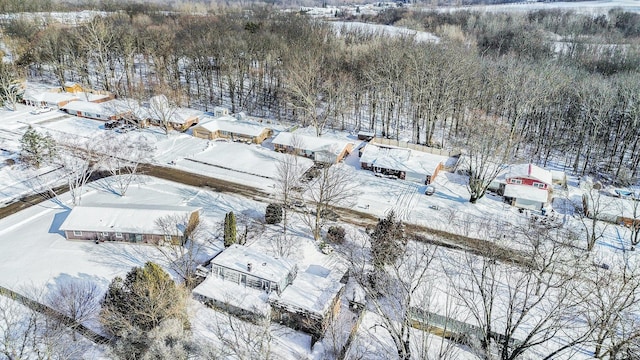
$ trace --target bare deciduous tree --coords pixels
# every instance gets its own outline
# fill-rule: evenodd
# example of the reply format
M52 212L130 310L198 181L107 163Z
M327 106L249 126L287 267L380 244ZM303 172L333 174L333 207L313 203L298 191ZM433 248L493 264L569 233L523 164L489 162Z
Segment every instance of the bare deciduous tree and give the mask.
M149 105L149 112L152 119L159 124L159 126L166 132L164 133L168 135L173 128L171 121L175 115L177 110L177 106L171 103L168 98L164 95L158 95L151 98Z
M510 160L511 152L514 142L511 138L510 129L509 125L499 118L477 113L474 119L468 121L460 130L464 133L462 145L466 151L463 168L468 172L469 180L467 187L470 194L469 202L474 203L484 196L491 182L495 179L502 169L502 166Z
M198 219L195 223L185 216L175 215L173 216L170 215L156 219L156 225L165 235L176 236L183 239L181 244L159 244L157 248L167 261L170 268L184 281L186 288L192 288L195 284L197 266L207 261L214 249L213 238L205 223Z
M109 183L114 185L114 190L121 196L125 196L129 187L139 174L139 169L140 165L151 160L154 149L145 136L141 135L133 137L129 135L123 142L121 137L116 134L110 132L99 141L101 145L99 151L105 155L100 168L106 169L113 176L109 179Z
M350 199L353 195L355 190L356 184L352 181L350 173L344 169L339 165L325 166L317 170L317 175L306 184L306 194L312 203L313 210L303 216L303 219L311 229L315 240L321 239L321 230L330 216L331 218L332 207Z
M12 64L1 62L0 65L0 99L7 109L16 110L16 105L24 92L23 84L20 83L20 79L23 75L23 71L18 67Z
M582 202L579 204L574 204L576 211L574 212L578 217L586 235L587 245L586 247L587 251L592 251L597 241L603 237L609 224L602 218L606 217L608 212L616 211L612 201L603 193L601 189L595 189L592 181L582 181L580 185L583 191Z
M55 163L63 170L67 181L67 185L71 196L73 205L80 205L83 191L85 186L92 176L99 168L104 158L104 153L100 152L101 145L100 141L89 140L76 137L68 136L57 140L57 147Z
M581 270L580 262L575 255L575 235L559 227L538 223L534 220L529 225L515 230L514 236L523 240L529 255L511 263L500 263L492 258L468 254L458 260L452 259L450 264L445 265L445 272L456 297L462 306L459 312L467 313L478 327L477 341L473 347L478 356L488 360L497 352L501 359L514 360L532 351L541 358L551 359L568 350L574 345L583 343L588 339L589 329L574 321L579 314L580 299L574 296L574 280ZM558 345L550 341L559 337L565 339L566 343Z
M600 359L612 359L627 358L628 351L632 351L640 338L640 322L637 317L640 307L640 299L636 296L640 290L640 273L636 264L626 254L624 261L617 264L611 264L607 270L597 266L592 266L581 275L580 280L582 287L578 289L582 295L582 314L588 325L593 331L591 340L594 348L594 357ZM639 354L636 353L629 358L634 358Z
M102 292L95 283L86 281L69 281L71 282L57 283L54 288L50 290L46 297L46 303L51 307L69 318L77 325L96 318L99 313L100 307L100 299ZM74 330L73 335L74 342L76 339L76 334Z
M230 314L218 313L213 324L208 324L208 330L215 334L215 338L220 343L215 345L215 349L208 349L213 357L228 358L230 357L242 359L257 360L270 359L276 356L273 348L274 334L270 317L254 317L251 322L245 321Z
M382 267L375 268L370 265L370 258L363 249L370 247L363 236L355 236L349 244L339 250L345 252L351 265L351 273L358 284L364 291L366 295L368 310L373 312L380 318L380 323L375 326L380 327L389 334L395 347L396 353L388 356L396 356L400 359L408 359L415 358L414 349L420 357L427 353L428 349L420 345L429 345L441 340L441 358L446 358L452 349L445 339L421 338L418 345L412 339L412 333L416 331L413 327L414 322L413 314L433 310L434 305L431 279L432 263L436 256L437 248L418 241L409 241L407 245L393 262Z

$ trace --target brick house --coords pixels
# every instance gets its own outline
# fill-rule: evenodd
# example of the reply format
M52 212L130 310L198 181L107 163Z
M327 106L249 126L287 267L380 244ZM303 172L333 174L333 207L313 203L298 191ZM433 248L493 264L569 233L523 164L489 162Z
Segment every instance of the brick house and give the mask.
M189 230L199 221L199 208L183 206L162 206L125 204L119 205L102 204L89 206L77 206L72 209L59 229L63 231L67 240L112 241L139 243L161 244L166 243L181 244L188 235ZM163 229L158 223L158 218L173 217L179 222Z
M193 128L193 136L195 137L212 140L219 138L228 139L232 141L238 141L250 143L260 144L266 139L272 135L272 130L258 124L242 121L238 121L229 115L225 117L204 122Z

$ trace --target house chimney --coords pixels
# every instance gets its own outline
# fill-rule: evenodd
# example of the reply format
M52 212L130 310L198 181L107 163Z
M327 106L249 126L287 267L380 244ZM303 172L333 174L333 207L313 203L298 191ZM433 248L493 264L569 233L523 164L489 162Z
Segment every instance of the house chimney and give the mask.
M252 265L253 264L249 263L247 265L247 271L250 272L252 271Z

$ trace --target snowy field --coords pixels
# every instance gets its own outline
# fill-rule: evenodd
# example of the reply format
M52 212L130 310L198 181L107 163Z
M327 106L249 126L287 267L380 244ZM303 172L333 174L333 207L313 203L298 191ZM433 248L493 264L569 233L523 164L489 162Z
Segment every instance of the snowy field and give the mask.
M428 42L439 43L440 39L435 35L428 32L411 30L411 29L397 27L389 25L373 24L358 22L330 21L329 23L339 35L344 28L348 31L357 31L366 32L381 36L389 36L412 37L417 42Z
M489 11L504 11L502 12L517 11L522 12L540 10L549 10L554 9L575 11L581 13L592 14L596 15L605 14L613 8L618 7L629 12L640 12L640 3L636 0L596 0L594 1L558 2L522 2L505 4L489 5L483 5L459 7L441 7L436 9L443 11L451 10L453 11L462 9L466 10Z

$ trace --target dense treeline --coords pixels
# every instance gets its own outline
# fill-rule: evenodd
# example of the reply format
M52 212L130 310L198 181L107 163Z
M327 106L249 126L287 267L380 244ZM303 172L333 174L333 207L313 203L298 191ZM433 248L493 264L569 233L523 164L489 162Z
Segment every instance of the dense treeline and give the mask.
M510 129L513 156L542 164L557 162L578 174L599 173L624 182L637 175L640 158L640 90L638 38L640 16L615 10L605 17L581 15L557 11L539 11L526 14L481 14L464 11L443 13L392 10L378 17L378 21L428 30L442 37L439 43L416 42L412 38L380 36L363 31L342 29L337 33L331 24L295 14L282 14L261 7L250 10L199 15L127 12L112 13L75 27L53 23L41 24L22 19L7 22L3 28L18 65L29 69L29 77L54 79L59 84L71 80L142 101L154 95L164 94L175 104L206 110L221 104L252 115L269 116L315 126L320 134L325 128L374 130L384 135L447 148L463 142L474 126L482 132L480 118L502 119Z

